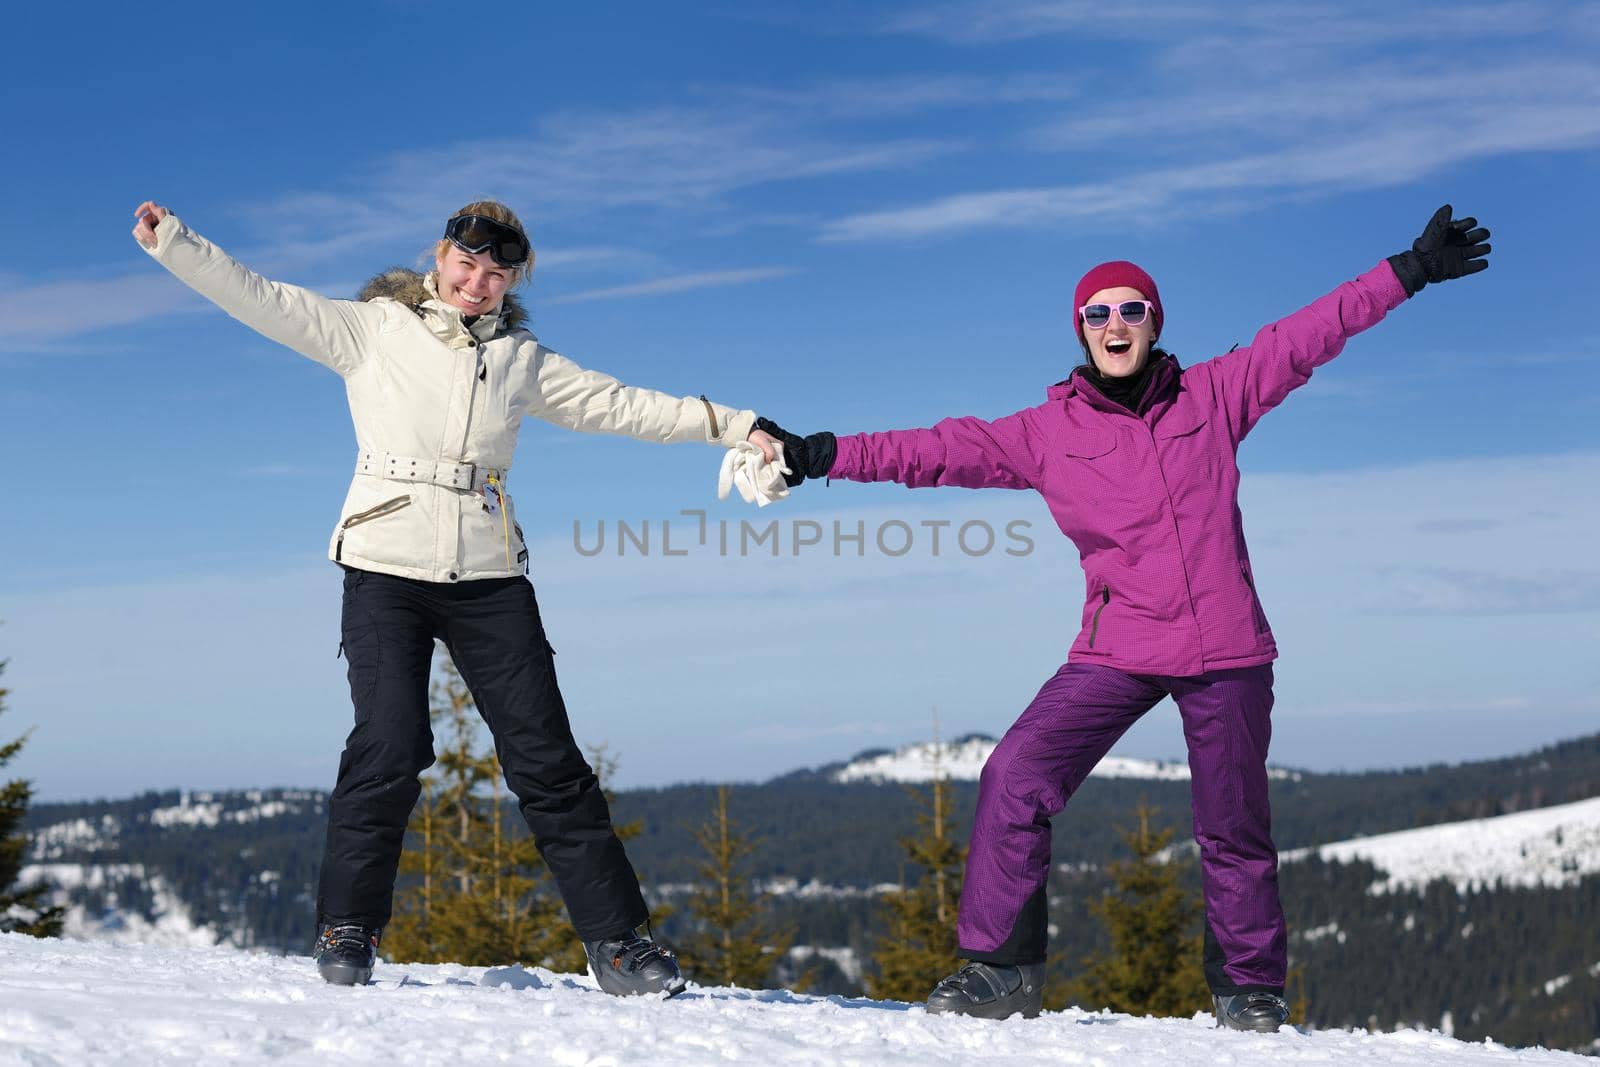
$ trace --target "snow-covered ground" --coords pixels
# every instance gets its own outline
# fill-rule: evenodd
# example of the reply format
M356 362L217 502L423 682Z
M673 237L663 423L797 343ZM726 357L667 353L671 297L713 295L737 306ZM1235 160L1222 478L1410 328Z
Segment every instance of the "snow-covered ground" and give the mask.
M1574 884L1586 875L1600 872L1600 797L1582 801L1482 819L1431 826L1322 845L1314 850L1325 860L1346 862L1362 858L1384 871L1388 877L1372 886L1375 892L1420 887L1435 879L1447 879L1461 891L1501 883L1507 886L1562 886ZM1283 856L1286 862L1305 856L1313 850L1300 850Z
M929 1067L945 1064L1207 1067L1228 1064L1498 1067L1593 1063L1575 1054L1457 1042L1436 1032L1286 1032L1271 1036L1216 1031L1210 1016L1156 1020L1072 1010L1000 1023L928 1015L923 1008L899 1003L696 986L672 1001L612 998L598 991L588 978L514 966L491 968L380 965L373 987L353 989L323 985L307 958L252 955L234 949L141 947L0 935L0 1066L75 1067L85 1064L337 1064L341 1067L495 1063L691 1067L715 1064Z
M997 742L990 738L971 737L937 745L931 742L908 745L890 752L852 761L833 775L834 780L840 782L870 781L911 783L931 781L936 771L951 780L976 781ZM1107 755L1091 772L1092 776L1104 777L1186 781L1191 777L1187 763L1180 761L1154 761ZM1269 775L1275 778L1294 778L1295 772L1271 768Z

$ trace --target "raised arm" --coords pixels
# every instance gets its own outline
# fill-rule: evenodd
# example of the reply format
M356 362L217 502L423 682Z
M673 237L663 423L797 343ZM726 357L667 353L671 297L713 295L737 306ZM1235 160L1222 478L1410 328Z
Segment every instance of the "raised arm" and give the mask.
M1478 227L1475 218L1452 220L1449 204L1438 209L1410 251L1396 255L1298 311L1261 329L1250 344L1187 370L1185 380L1191 389L1208 382L1218 407L1226 414L1234 441L1242 440L1263 415L1283 401L1289 392L1307 382L1316 368L1338 356L1348 339L1374 325L1429 282L1442 282L1486 269L1489 231Z
M533 361L533 378L527 406L528 414L580 432L617 434L660 443L703 442L731 447L748 439L760 445L765 436L751 434L757 418L754 411L734 409L699 397L679 397L653 390L625 385L612 376L585 368L540 345Z
M137 210L133 235L153 258L191 288L252 329L346 376L355 372L370 352L384 312L375 306L350 301L332 300L301 287L272 281L253 272L183 224L179 218L157 203L146 201Z
M785 443L785 453L806 477L827 477L862 482L895 481L910 487L957 486L968 488L1035 488L1041 480L1043 435L1037 425L1038 410L1028 409L993 421L972 417L944 419L930 428L855 434L839 437L823 432L802 439L762 420L762 426Z

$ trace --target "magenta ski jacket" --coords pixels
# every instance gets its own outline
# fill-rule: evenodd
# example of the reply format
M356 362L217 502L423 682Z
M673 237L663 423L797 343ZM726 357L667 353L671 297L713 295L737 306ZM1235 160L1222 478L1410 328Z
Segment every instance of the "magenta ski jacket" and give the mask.
M1110 401L1076 375L1047 389L1047 402L990 422L973 416L943 420L931 428L840 436L829 477L863 482L896 481L911 487L950 486L1036 490L1043 496L1056 522L1079 549L1086 579L1080 629L1068 660L1103 664L1131 673L1180 677L1271 662L1276 656L1275 642L1255 591L1238 502L1237 447L1260 418L1341 351L1347 339L1374 325L1407 297L1387 261L1289 316L1261 329L1250 344L1181 371L1172 357L1160 355L1138 415Z

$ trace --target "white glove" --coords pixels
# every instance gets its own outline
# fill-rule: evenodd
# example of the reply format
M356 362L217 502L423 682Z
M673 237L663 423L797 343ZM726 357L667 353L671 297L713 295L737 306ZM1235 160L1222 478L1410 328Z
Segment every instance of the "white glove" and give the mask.
M764 507L788 496L788 490L783 475L791 472L783 456L783 447L781 443L772 444L778 458L772 463L766 462L762 449L748 442L741 442L728 450L722 461L718 481L718 499L727 499L731 488L736 487L744 501Z

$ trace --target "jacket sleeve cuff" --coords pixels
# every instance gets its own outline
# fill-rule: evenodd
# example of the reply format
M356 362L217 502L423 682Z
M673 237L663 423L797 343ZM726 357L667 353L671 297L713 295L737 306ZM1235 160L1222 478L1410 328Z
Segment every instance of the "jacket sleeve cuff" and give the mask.
M180 236L186 232L184 225L176 215L169 212L154 228L157 244L152 248L141 245L147 254L158 261L165 263L167 257Z
M1397 275L1391 262L1387 258L1360 277L1360 281L1371 285L1387 310L1392 310L1406 301L1409 297L1405 287Z
M747 439L754 428L757 416L753 410L739 410L713 405L716 411L720 435L712 436L709 421L707 427L707 438L709 443L720 444L728 448L733 448Z
M836 436L835 458L826 477L847 480L859 480L858 473L862 467L862 437L858 434Z

